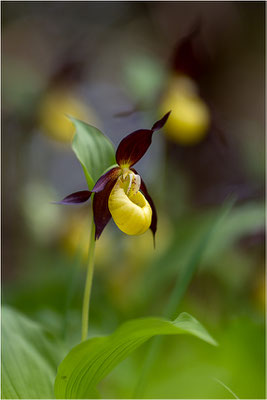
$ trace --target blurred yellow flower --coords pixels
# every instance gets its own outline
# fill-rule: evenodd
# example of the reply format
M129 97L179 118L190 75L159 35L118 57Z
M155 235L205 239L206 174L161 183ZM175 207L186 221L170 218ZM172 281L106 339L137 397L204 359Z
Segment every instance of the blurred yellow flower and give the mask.
M89 243L89 239L88 228L90 225L90 220L92 217L87 210L74 215L70 215L68 220L66 222L65 231L62 237L61 242L61 246L64 252L66 252L70 256L74 258L76 254L80 256L82 262L86 262L88 257ZM103 236L102 240L97 243L95 254L96 264L100 266L108 264L112 250L112 239L110 235L107 230L107 234Z
M44 97L41 103L39 111L39 124L42 132L57 141L65 143L71 142L74 134L75 129L73 124L67 116L72 116L78 119L89 121L93 126L98 124L94 111L87 106L72 93L65 89L52 89Z
M199 97L197 85L192 79L184 75L176 75L171 78L166 92L161 102L159 112L163 113L171 109L172 112L165 126L165 132L168 138L182 145L192 145L201 141L206 135L208 131L210 123L210 112L205 102Z

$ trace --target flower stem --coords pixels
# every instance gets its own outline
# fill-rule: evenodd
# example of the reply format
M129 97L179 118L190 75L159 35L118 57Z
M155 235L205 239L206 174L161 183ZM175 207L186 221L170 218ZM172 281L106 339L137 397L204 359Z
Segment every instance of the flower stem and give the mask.
M83 303L82 316L82 328L81 341L83 341L87 339L88 332L89 310L91 292L93 276L94 268L94 262L95 240L95 226L93 216L92 217L92 222L90 235L90 239L88 255L88 259L87 274L85 286Z

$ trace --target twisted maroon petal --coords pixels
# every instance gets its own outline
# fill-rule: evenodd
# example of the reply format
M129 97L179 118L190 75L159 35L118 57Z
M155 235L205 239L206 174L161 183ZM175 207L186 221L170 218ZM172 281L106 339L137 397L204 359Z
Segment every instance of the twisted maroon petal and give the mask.
M119 165L126 165L129 167L133 166L136 162L140 160L146 152L150 145L152 141L153 132L162 128L166 122L170 113L169 111L162 119L158 121L153 125L152 129L143 129L135 131L124 138L120 143L117 149L116 154L116 160Z
M143 180L141 178L141 184L140 188L151 207L152 211L152 219L151 223L150 228L153 234L154 246L155 244L155 236L157 228L157 214L155 206L153 201L147 190L146 186Z
M58 202L52 202L55 204L62 204L71 205L80 204L86 202L90 197L92 192L88 191L89 190L85 190L83 191L79 191L71 194L65 197L62 201Z
M155 246L155 236L157 228L157 214L155 206L153 201L147 190L146 186L144 182L141 177L141 183L140 188L151 207L152 211L152 218L150 228L153 234L154 248ZM135 169L131 169L134 173L139 175L137 171Z
M121 170L119 167L115 167L113 168L100 177L94 186L94 187L92 190L92 192L97 193L102 191L110 180L114 180L113 179L118 177L121 172Z
M103 230L109 221L111 217L111 215L108 206L108 201L111 191L113 188L117 180L117 176L114 176L110 178L110 179L106 184L103 190L95 193L93 200L93 208L94 220L96 228L95 239L98 239L102 233Z

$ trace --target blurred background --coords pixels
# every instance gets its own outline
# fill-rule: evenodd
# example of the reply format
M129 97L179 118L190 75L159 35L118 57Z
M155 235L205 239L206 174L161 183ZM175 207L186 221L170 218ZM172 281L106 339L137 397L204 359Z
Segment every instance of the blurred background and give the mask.
M144 393L145 398L229 398L230 394L217 380L230 387L239 398L265 398L264 349L264 182L265 178L264 159L264 52L265 2L2 2L2 271L3 303L13 306L61 337L70 347L79 342L86 258L89 236L90 206L58 206L50 203L76 191L86 189L86 182L80 165L71 149L74 128L65 115L71 115L99 128L117 145L125 135L138 128L148 128L167 111L173 110L165 129L154 135L152 147L136 167L146 182L158 210L157 246L154 250L150 231L139 237L126 237L111 221L96 245L96 268L91 302L90 335L110 333L126 319L152 315L162 316L175 283L231 195L236 199L235 204L210 237L196 274L176 313L190 312L205 325L220 345L217 349L190 337L168 337L163 339L161 351L148 376ZM148 345L144 346L115 369L101 384L100 391L105 398L131 398Z

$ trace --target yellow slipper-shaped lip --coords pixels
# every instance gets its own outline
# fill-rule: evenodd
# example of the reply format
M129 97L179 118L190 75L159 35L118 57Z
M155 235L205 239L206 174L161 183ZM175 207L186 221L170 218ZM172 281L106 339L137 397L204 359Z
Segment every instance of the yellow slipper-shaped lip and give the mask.
M123 188L117 185L115 185L109 197L108 204L109 210L111 214L114 221L121 231L129 235L138 235L143 233L147 231L151 224L152 215L152 211L150 206L148 202L140 191L128 197Z

